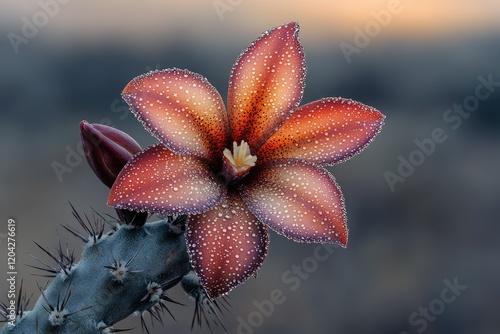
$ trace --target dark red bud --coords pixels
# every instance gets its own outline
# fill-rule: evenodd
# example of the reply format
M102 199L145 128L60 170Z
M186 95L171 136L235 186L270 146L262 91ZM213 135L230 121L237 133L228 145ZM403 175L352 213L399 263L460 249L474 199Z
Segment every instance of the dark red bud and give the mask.
M86 121L82 121L80 125L83 148L88 163L99 179L107 186L111 188L119 173L125 165L134 155L142 150L138 143L129 135L119 130L112 127L100 124L90 124Z
M80 125L83 148L87 161L90 166L99 179L107 186L111 188L118 175L127 162L137 153L142 150L139 144L129 135L119 130L112 127L100 124L90 124L86 121L82 121ZM148 216L148 212L136 212L131 210L121 209L117 209L118 218L121 222L138 226L144 225Z

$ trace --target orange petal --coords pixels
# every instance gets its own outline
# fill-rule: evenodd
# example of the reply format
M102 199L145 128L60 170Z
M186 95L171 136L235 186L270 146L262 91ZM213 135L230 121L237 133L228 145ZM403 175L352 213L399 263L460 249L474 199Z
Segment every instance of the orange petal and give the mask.
M243 186L242 197L250 210L257 218L278 233L298 242L335 243L346 246L348 232L346 222L344 200L340 189L331 175L324 169L313 164L298 160L279 160L257 167L249 182Z
M132 111L146 129L162 142L173 152L184 155L193 155L210 160L212 163L221 161L221 156L229 138L229 129L226 111L222 99L214 87L203 77L186 70L169 69L160 71L154 71L135 78L124 89L122 95L124 99L129 105Z
M374 138L380 131L384 121L384 116L378 110L355 101L341 98L326 98L305 105L297 109L290 118L283 125L261 148L257 153L259 163L282 158L296 158L319 164L335 164L346 160L363 150Z
M170 151L161 144L156 144L147 148L128 162L120 173L111 190L107 204L120 209L130 209L136 211L154 212L168 215L189 214L196 214L206 211L218 203L225 192L224 188L217 182L212 174L206 161L195 157L188 157L179 155Z
M239 56L231 71L228 95L228 115L234 141L239 142L245 140L254 152L276 131L298 105L302 97L306 74L304 53L298 39L299 27L297 23L288 23L265 33Z
M267 254L269 240L267 228L256 219L253 214L249 211L239 195L230 193L226 196L220 205L209 211L199 215L189 216L187 222L186 237L191 263L210 297L215 298L227 293L235 287L242 283L255 273L261 266Z

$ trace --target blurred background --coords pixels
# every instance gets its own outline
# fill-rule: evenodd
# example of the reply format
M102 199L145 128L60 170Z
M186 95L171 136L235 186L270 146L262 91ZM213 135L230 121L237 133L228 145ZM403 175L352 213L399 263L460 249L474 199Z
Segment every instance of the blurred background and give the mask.
M114 213L105 203L108 189L94 176L79 152L79 121L108 123L132 135L144 147L155 141L130 114L119 93L132 78L149 70L174 67L186 68L204 75L225 98L230 69L238 54L265 30L292 20L301 23L300 38L305 50L308 70L303 104L327 96L349 97L380 109L387 117L383 131L363 153L346 162L330 168L345 195L350 232L348 249L335 249L324 262L313 260L317 245L296 244L272 233L270 252L257 279L251 279L231 293L231 312L224 318L230 333L243 333L241 322L249 323L253 333L478 333L499 333L500 287L500 174L500 2L492 0L432 1L327 0L297 1L231 0L135 1L58 0L58 7L46 7L50 1L3 0L0 4L0 206L2 215L0 229L0 267L6 267L6 228L8 217L17 221L18 280L23 277L27 290L38 296L35 281L46 282L24 264L36 264L24 251L43 257L32 241L54 249L57 231L79 254L82 245L64 231L59 224L74 224L68 200L81 212ZM177 286L168 296L189 306L171 306L177 322L165 316L164 327L157 325L152 333L189 333L194 306ZM419 155L415 141L428 140L435 129L442 129L447 139L435 145L434 153ZM275 288L281 290L286 300L275 307L271 315L259 315L256 305L268 299ZM136 328L130 333L141 333L138 317L119 322L115 328ZM397 172L402 159L418 163L411 172ZM6 281L1 278L0 295L6 296ZM293 274L294 265L302 268L307 275ZM465 104L462 115L449 110ZM448 297L456 296L452 302L443 302L442 291ZM301 285L292 290L291 277ZM192 333L209 333L206 326ZM454 284L461 285L454 293L448 286ZM477 90L489 96L478 100Z

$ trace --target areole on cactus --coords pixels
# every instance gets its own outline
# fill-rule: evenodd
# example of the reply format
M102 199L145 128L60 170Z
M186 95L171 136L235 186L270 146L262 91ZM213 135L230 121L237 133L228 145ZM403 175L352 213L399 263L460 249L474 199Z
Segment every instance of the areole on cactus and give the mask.
M83 146L88 163L99 179L111 189L107 203L117 209L118 223L105 233L105 219L101 216L86 220L74 211L75 217L85 232L66 226L69 232L86 244L79 263L74 256L60 247L55 255L41 247L57 264L56 269L37 258L43 267L34 267L49 272L54 279L49 285L40 289L41 295L32 311L26 312L27 301L17 308L12 320L5 304L0 310L8 323L0 333L109 333L119 331L111 327L132 313L149 314L157 320L172 301L165 293L178 283L196 302L193 324L213 320L225 328L219 316L221 298L257 272L268 253L269 229L298 242L332 243L347 247L348 233L343 195L334 178L324 167L345 161L364 149L382 128L384 117L380 112L359 102L342 98L326 98L299 106L305 86L305 56L298 37L298 23L289 23L266 32L239 56L230 73L227 108L217 90L202 76L187 70L171 69L150 72L135 78L124 89L122 95L136 117L159 142L144 149L130 136L114 128L82 121L80 125ZM160 213L162 220L147 223L148 214ZM149 333L146 324L141 315L141 326Z

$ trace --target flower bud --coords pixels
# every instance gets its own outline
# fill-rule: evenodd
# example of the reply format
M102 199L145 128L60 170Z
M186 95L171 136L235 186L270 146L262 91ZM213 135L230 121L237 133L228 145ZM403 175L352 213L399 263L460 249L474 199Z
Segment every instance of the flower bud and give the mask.
M101 124L90 124L86 121L82 121L80 125L83 148L87 161L90 166L99 179L107 186L111 188L119 173L125 165L134 155L142 150L138 143L129 135L117 129Z
M134 155L142 150L139 144L129 135L119 130L112 127L100 124L90 124L86 121L82 121L80 125L83 148L88 163L98 178L107 186L111 188L121 170L125 165ZM137 226L142 226L147 221L148 212L137 212L125 209L116 209L120 221Z

